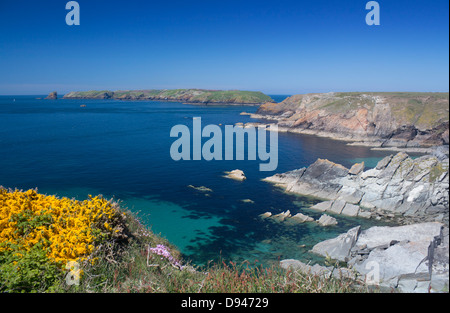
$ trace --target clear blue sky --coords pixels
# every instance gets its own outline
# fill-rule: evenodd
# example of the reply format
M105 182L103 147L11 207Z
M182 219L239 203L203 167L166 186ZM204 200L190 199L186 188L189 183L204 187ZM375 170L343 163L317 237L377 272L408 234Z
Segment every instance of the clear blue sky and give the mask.
M367 1L351 0L311 0L307 1L265 0L141 0L109 0L79 0L81 11L81 26L66 26L66 0L0 0L0 94L46 94L54 90L62 94L74 90L111 89L193 88L259 90L271 94L287 94L338 91L449 91L449 0L380 0L381 14L381 25L369 27L365 22Z

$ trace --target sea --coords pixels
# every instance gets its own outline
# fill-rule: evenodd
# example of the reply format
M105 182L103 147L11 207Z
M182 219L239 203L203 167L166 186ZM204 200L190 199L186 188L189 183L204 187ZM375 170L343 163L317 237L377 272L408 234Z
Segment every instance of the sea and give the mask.
M383 223L372 220L338 216L338 226L323 227L314 222L295 225L262 220L258 215L268 212L276 214L289 210L293 215L300 212L318 219L322 213L307 209L320 200L285 193L279 188L261 180L269 176L309 166L320 157L350 167L353 163L364 161L367 167L374 167L378 161L393 152L374 151L367 147L350 146L343 142L314 136L286 133L278 133L278 168L271 172L260 172L260 160L225 161L187 160L174 161L169 153L175 138L170 137L170 130L177 125L185 125L192 130L194 118L200 117L203 125L225 126L257 121L240 112L255 113L258 107L244 106L216 106L194 105L177 102L60 99L56 100L44 100L42 95L30 96L0 96L0 186L25 190L35 188L41 193L84 200L90 195L102 195L120 202L122 207L136 213L142 222L176 246L185 260L199 266L220 260L268 266L285 259L297 259L305 262L318 263L324 261L310 252L311 248L319 242L336 236L359 224L363 229ZM247 180L240 181L224 178L224 172L236 169L244 170ZM272 95L278 103L288 96ZM199 190L191 187L205 187L211 190Z

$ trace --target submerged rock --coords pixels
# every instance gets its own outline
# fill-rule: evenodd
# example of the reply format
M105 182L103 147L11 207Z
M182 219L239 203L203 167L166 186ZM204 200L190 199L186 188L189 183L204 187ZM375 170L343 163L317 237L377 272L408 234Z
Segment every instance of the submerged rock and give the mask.
M274 220L282 222L282 221L286 220L286 219L291 217L291 213L288 209L286 212L283 212L276 215L273 215L272 217Z
M196 190L202 192L213 192L213 190L204 186L197 187L192 185L188 185L188 187Z

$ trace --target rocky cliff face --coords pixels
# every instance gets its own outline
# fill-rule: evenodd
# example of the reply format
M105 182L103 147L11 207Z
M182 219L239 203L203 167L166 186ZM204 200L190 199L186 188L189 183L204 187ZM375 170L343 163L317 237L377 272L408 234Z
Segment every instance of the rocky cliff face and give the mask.
M276 121L281 128L288 131L325 136L333 138L358 142L362 144L385 147L429 147L437 145L449 145L449 93L328 93L326 94L317 94L295 95L280 103L269 103L262 105L253 117L267 119Z
M406 153L398 153L387 157L380 161L376 168L364 171L364 164L356 164L350 169L321 158L309 167L282 174L277 174L264 180L282 186L286 191L315 197L326 200L310 208L337 215L341 214L367 218L386 219L392 219L402 224L427 221L437 221L449 225L449 159L444 155L427 155L413 160Z
M449 282L449 229L438 223L421 223L411 225L392 227L373 227L363 231L358 226L339 236L316 244L311 251L316 254L346 263L349 268L344 272L357 272L362 280L369 284L384 287L388 291L394 290L405 292L425 293L432 292L448 292ZM283 262L293 265L302 266L297 262L290 260L290 262Z

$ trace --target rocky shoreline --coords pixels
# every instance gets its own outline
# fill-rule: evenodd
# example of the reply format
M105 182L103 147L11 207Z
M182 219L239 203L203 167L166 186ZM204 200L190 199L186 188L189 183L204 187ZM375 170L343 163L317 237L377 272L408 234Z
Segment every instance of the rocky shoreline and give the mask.
M358 226L339 236L319 243L312 248L312 252L329 259L339 262L345 266L339 267L316 265L312 266L297 260L282 260L280 264L282 268L298 270L320 276L324 275L328 277L332 275L339 278L357 279L371 286L376 286L381 292L390 292L394 291L411 293L448 292L449 284L449 229L440 223L422 223L412 225L393 227L373 227L363 231Z
M375 151L384 151L399 152L412 153L427 154L431 153L435 150L435 146L426 147L422 146L413 147L409 146L409 147L403 145L397 146L385 145L385 140L374 137L367 137L355 135L342 134L320 130L316 130L296 128L287 127L284 123L280 123L273 121L273 118L264 115L256 114L246 114L244 111L242 115L248 115L253 119L264 120L264 122L251 122L241 125L244 127L260 127L264 128L268 131L276 131L280 133L289 133L314 136L331 139L333 140L347 142L347 145L352 146L357 146L368 147ZM277 126L276 128L271 126Z
M390 221L400 226L373 227L362 231L360 225L335 238L318 243L312 248L311 252L343 264L338 271L334 267L306 264L297 260L281 260L281 267L310 272L314 274L359 279L371 285L376 285L383 291L416 292L448 292L449 282L449 160L443 149L436 149L432 155L427 155L414 159L402 152L385 157L374 168L366 170L364 163L356 163L349 169L339 164L320 159L308 167L263 179L282 188L287 192L318 198L324 200L309 208L323 212L321 219L333 217L337 223L339 215ZM273 216L268 212L260 216L277 221L295 220L289 211ZM301 222L315 222L299 212Z
M282 187L285 191L318 198L325 200L310 208L320 211L340 215L357 216L365 218L388 219L400 224L408 224L427 221L440 222L448 226L449 222L449 179L448 175L449 163L449 158L443 154L433 155L428 155L415 159L410 158L407 154L402 152L395 155L390 155L379 162L376 168L365 170L364 163L356 164L350 169L326 160L319 159L309 167L265 178L264 180Z

